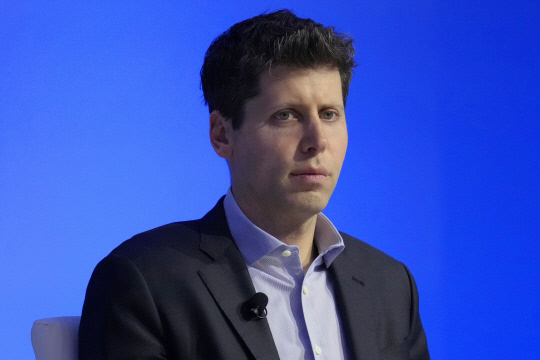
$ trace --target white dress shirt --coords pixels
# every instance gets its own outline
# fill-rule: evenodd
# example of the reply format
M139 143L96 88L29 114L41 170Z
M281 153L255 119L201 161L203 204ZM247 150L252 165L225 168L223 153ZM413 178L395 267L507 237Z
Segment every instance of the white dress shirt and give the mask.
M245 260L256 291L265 293L269 299L267 307L267 318L280 358L285 360L292 359L334 360L347 358L347 353L339 317L336 307L334 290L326 271L333 261L344 249L344 244L340 234L327 217L320 212L317 216L314 240L318 250L318 255L304 274L297 246L289 246L256 226L245 216L235 200L230 188L224 200L225 213L231 233Z

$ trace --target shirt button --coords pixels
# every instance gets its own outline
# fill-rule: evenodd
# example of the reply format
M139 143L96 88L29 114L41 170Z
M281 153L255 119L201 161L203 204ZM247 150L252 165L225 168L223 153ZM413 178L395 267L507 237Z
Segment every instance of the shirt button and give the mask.
M286 250L282 252L282 256L287 257L289 257L291 255L291 251L287 250Z
M306 294L308 293L308 288L304 285L302 289L303 289L303 293Z
M315 346L315 353L318 355L322 354L320 353L322 352L320 347L319 346Z

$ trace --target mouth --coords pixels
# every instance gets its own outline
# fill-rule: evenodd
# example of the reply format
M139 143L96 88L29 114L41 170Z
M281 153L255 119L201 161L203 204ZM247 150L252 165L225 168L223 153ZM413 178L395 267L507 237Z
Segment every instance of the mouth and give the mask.
M295 171L294 171L290 174L293 176L321 176L325 177L330 175L329 174L327 170L323 168L317 168L319 169L311 168L306 168L308 169L303 169Z
M295 171L291 173L292 178L300 180L303 182L314 183L318 183L324 181L329 175L328 170L321 168L317 169L311 168L306 168L308 169L303 169Z

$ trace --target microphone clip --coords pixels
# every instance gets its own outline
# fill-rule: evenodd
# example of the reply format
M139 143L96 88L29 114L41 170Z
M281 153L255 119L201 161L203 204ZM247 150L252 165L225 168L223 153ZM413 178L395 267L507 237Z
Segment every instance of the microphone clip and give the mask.
M268 297L263 293L259 292L254 294L251 298L242 304L241 311L243 318L248 321L253 320L265 319L267 315L267 311L266 307L268 302Z

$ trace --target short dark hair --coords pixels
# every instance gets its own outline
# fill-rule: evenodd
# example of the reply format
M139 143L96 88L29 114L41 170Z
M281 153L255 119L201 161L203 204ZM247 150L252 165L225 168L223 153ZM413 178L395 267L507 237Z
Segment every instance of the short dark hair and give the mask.
M201 72L201 85L206 103L210 112L217 110L225 117L232 120L233 129L239 129L243 121L243 109L246 101L258 95L259 91L259 79L262 72L272 66L282 65L303 68L314 68L322 66L330 66L338 69L341 79L343 99L345 105L352 74L352 69L355 65L352 38L336 32L333 27L326 27L309 19L299 18L289 10L279 10L271 13L264 14L239 22L216 38L207 50Z

